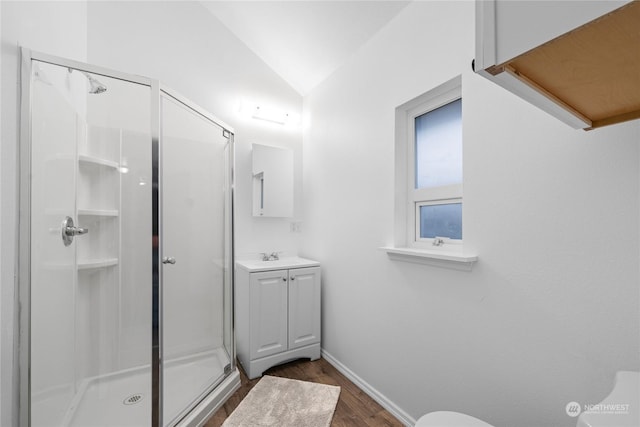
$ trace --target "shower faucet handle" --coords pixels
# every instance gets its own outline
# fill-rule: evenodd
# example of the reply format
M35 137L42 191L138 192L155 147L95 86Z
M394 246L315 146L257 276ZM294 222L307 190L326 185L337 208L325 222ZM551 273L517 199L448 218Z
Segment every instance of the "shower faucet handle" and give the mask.
M75 227L72 217L66 216L61 225L61 235L63 242L64 246L69 246L73 241L73 237L77 235L83 235L89 232L89 228Z
M66 229L67 234L78 235L88 234L89 230L88 228L76 227L72 227Z

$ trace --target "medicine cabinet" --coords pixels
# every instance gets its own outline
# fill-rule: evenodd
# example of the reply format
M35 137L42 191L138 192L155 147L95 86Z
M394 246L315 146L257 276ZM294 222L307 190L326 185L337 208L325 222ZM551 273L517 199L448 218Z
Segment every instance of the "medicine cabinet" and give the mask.
M253 193L253 216L260 217L293 217L293 151L285 148L256 144L252 144L252 153Z

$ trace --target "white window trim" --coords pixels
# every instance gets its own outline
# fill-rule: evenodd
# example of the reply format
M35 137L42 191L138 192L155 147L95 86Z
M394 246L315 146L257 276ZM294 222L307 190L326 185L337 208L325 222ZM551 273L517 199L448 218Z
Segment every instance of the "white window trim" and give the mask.
M407 193L411 195L408 199L407 216L407 224L414 224L407 227L407 241L410 247L438 249L440 250L451 249L449 245L454 244L459 245L463 242L459 240L447 239L442 246L433 246L434 239L423 239L419 237L420 232L418 212L418 204L435 204L440 201L462 200L462 184L415 189L416 155L415 150L415 118L462 98L461 82L457 78L458 84L440 93L433 94L431 90L420 97L423 102L407 111L407 133L406 137L407 151ZM438 86L434 91L442 87Z
M416 212L416 203L429 199L428 203L458 199L462 199L462 185L415 190L414 118L424 113L461 98L462 77L458 76L441 85L397 107L395 113L395 208L394 245L380 248L385 251L392 260L426 264L461 270L470 270L478 258L476 254L466 251L461 241L449 241L441 246L433 246L433 239L416 240L417 217Z
M461 252L433 251L429 250L401 247L381 247L380 249L386 252L390 260L429 265L444 268L459 270L471 271L474 264L478 259L477 255L468 254Z

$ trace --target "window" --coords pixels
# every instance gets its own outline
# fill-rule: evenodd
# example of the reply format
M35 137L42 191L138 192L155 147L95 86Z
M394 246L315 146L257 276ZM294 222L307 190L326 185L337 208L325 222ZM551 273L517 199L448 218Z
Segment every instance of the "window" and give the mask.
M462 151L462 78L458 76L397 107L395 113L395 219L393 246L382 247L391 260L411 262L469 271L478 259L472 248L463 247L462 182L463 174Z
M462 103L460 86L428 99L408 111L408 134L409 154L408 159L412 166L408 168L410 175L407 180L411 184L408 210L413 214L412 241L419 244L426 243L437 246L441 246L447 243L460 243L462 239Z
M462 213L462 179L463 175L462 154L462 105L461 76L457 76L396 108L396 129L395 142L396 162L395 247L428 250L452 249L462 251L463 228Z
M455 203L439 202L421 202L417 203L417 223L416 227L417 233L416 239L425 239L444 238L458 240L462 240L462 203L456 199Z

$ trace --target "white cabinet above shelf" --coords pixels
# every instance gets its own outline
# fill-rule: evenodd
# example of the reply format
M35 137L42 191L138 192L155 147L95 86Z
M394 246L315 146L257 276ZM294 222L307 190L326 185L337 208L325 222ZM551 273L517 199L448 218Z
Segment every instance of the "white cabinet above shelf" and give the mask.
M640 57L639 53L640 33L637 29L640 24L640 1L628 1L517 2L498 0L476 1L476 54L473 70L576 129L588 130L640 118Z

